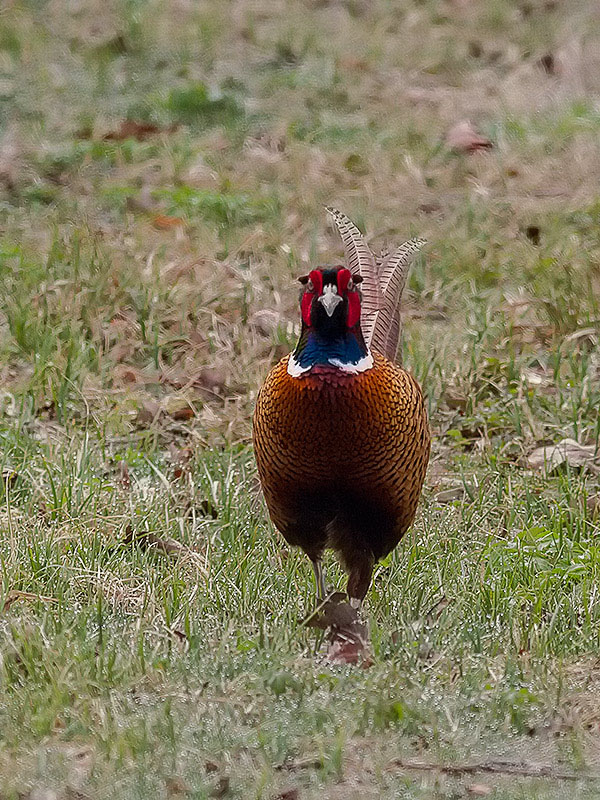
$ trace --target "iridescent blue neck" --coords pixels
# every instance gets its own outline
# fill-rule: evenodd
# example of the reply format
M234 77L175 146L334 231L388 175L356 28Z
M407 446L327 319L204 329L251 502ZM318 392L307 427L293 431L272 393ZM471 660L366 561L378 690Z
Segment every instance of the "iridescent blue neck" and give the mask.
M356 373L370 368L373 364L373 359L365 343L358 325L353 329L335 337L324 337L311 328L304 327L297 346L289 360L288 371L292 376L297 377L317 366L334 366L345 372Z

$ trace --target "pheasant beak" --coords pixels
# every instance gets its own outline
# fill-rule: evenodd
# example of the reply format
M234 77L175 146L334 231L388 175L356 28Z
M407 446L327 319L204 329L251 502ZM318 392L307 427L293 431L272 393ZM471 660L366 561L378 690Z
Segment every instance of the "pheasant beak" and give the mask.
M318 299L323 306L329 318L332 316L338 304L342 301L342 297L337 292L337 286L329 284L324 287L323 294Z

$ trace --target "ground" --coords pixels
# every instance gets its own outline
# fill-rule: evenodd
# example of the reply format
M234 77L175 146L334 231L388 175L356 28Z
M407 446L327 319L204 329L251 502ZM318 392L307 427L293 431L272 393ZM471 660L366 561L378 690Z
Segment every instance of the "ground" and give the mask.
M293 798L595 798L600 794L599 464L595 457L600 434L600 15L597 2L435 0L169 1L18 0L4 4L0 19L0 796L4 800L191 797ZM302 625L315 596L310 565L276 537L258 489L250 441L252 407L268 367L292 348L298 328L296 277L313 265L339 261L342 250L322 206L335 205L357 222L374 246L423 235L430 243L414 267L404 302L403 358L425 389L435 444L416 524L395 553L379 566L367 602L373 665L365 669L327 664L318 634ZM584 446L559 466L531 453L566 438ZM456 143L456 125L468 121L481 138ZM327 564L330 580L344 584L333 557Z

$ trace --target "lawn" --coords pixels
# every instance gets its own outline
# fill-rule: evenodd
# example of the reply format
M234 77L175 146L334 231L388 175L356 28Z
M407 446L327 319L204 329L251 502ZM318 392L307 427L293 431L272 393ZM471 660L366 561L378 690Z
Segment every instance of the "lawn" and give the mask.
M0 11L0 799L5 800L86 800L231 797L276 800L491 797L498 800L600 797L600 414L600 17L596 0L397 0L152 1L14 0ZM424 235L430 243L413 268L404 301L403 361L425 387L433 437L432 456L418 519L399 547L377 570L366 605L374 662L367 668L328 664L321 635L302 623L315 604L310 562L277 538L260 495L251 446L251 417L257 391L270 366L293 347L298 330L298 277L316 264L340 261L342 246L326 220L325 204L337 206L360 226L374 247ZM531 454L567 439L580 443L579 457L555 464ZM467 119L489 147L453 145L452 129ZM330 557L328 577L343 589L343 573Z

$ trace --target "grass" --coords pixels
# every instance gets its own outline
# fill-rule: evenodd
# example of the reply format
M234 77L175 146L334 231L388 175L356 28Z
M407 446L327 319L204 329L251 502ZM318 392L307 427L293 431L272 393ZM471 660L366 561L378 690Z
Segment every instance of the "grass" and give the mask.
M0 692L0 799L71 798L453 798L488 794L496 798L594 798L598 793L599 702L598 474L570 467L551 475L529 467L526 456L537 446L569 438L598 447L600 394L599 327L600 254L598 21L594 3L582 0L565 10L550 3L286 3L277 11L269 4L83 3L73 8L21 1L4 10L0 20ZM377 244L423 234L432 244L413 270L405 303L404 361L425 386L435 442L420 514L403 543L378 569L367 603L374 662L370 669L332 667L323 660L322 642L301 624L314 602L313 578L306 559L277 540L260 497L250 443L250 419L257 390L269 367L293 346L297 330L295 277L312 264L338 259L341 250L321 207L328 202L346 211ZM443 143L447 129L467 116L494 142L492 150L470 155L453 154ZM474 762L522 764L529 775L464 771ZM176 542L174 553L148 547L148 535ZM343 587L343 575L331 558L328 578ZM124 139L119 132L124 119L136 123Z

